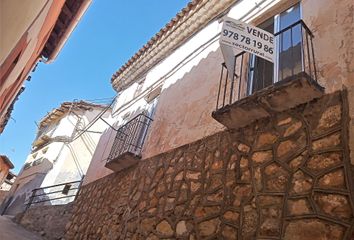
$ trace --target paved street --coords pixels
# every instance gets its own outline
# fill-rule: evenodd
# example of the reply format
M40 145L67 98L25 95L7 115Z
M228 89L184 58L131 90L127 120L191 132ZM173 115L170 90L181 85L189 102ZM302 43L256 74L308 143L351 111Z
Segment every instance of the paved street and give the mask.
M3 240L41 240L42 238L28 231L21 226L13 222L12 221L8 216L0 216L0 239Z

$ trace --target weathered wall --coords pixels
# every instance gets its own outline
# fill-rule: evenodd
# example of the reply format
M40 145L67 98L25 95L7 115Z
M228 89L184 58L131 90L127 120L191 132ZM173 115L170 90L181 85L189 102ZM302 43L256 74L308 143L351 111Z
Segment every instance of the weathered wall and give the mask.
M137 82L145 79L142 93L156 85L162 85L162 91L152 125L144 145L142 156L146 158L162 153L192 142L215 133L224 129L211 116L211 112L215 109L221 63L224 61L220 51L217 34L221 31L221 19L215 19L168 55L159 63L147 71L146 77L136 78ZM350 101L354 103L353 57L354 53L353 42L353 4L351 0L333 1L329 0L319 1L315 0L261 1L244 1L236 1L227 16L256 25L300 2L303 19L315 36L314 40L315 56L319 81L326 89L327 93L342 89L343 84L350 89L349 93ZM110 174L111 170L104 168L114 135L107 131L97 149L85 180L85 184ZM128 112L133 112L147 104L142 95L134 96L137 83L120 92L114 111L116 124L122 124L121 117ZM351 120L351 133L352 159L354 159L354 121ZM354 105L350 112L351 119L354 119Z
M320 84L326 88L326 92L332 92L336 90L341 89L345 86L348 90L349 103L351 104L349 113L351 118L350 127L350 146L352 163L354 166L354 60L354 6L353 1L349 0L334 1L328 0L319 1L313 0L302 0L304 20L309 27L313 32L315 36L314 43L314 47L319 80Z
M64 205L50 206L45 206L35 207L28 209L25 213L21 213L15 217L14 221L20 224L30 231L38 233L45 239L62 239L65 234L65 227L72 214L72 203Z
M39 188L45 176L44 173L38 173L34 174L23 179L17 179L13 186L10 190L5 199L0 207L0 213L3 213L7 215L15 215L20 212L24 211L25 207L25 203L32 194L32 189ZM7 210L4 212L2 211Z
M214 239L221 236L227 239L282 239L293 240L320 239L325 240L348 239L354 223L353 181L348 149L348 108L345 94L337 92L268 119L264 119L249 126L233 132L225 131L146 160L127 170L107 176L83 187L73 209L73 215L67 226L66 238L71 239Z
M35 152L29 154L25 163L29 163L41 158L47 159L42 162L38 165L26 169L22 169L15 181L13 187L8 195L7 199L11 199L10 204L7 208L6 214L13 215L25 210L25 203L31 195L34 188L45 187L72 181L80 181L82 177L86 172L89 166L92 156L100 137L100 132L106 127L106 123L98 121L90 127L91 132L84 133L74 141L69 143L53 142L39 149ZM71 113L56 124L52 129L54 133L52 136L71 136L78 118ZM86 126L104 109L100 108L95 108L91 111L77 112L83 119L83 126ZM72 201L73 197L49 202L46 204L55 204ZM102 117L107 118L111 112L109 111ZM55 198L54 194L50 197ZM53 191L59 189L50 189ZM0 207L0 213L3 208Z
M205 52L210 51L209 55L174 83L162 92L150 134L146 141L142 157L150 157L215 133L223 128L211 118L211 113L215 108L220 69L220 64L224 61L219 48L214 53L212 48L206 48ZM306 0L301 2L302 15L305 22L314 34L314 47L319 84L325 87L327 93L342 89L344 84L350 90L354 85L354 44L353 40L354 26L354 20L353 16L354 6L351 0L344 0L339 2L328 0L324 1ZM274 8L265 13L259 15L255 18L266 20L265 16L272 16L279 13L281 4L276 4ZM287 8L297 1L288 1ZM350 100L354 101L353 93L349 93ZM350 111L350 116L354 120L354 111ZM230 16L237 18L235 13L231 11ZM354 126L350 132L354 137ZM250 21L254 24L260 24L255 22ZM236 5L233 9L237 9Z
M186 74L179 80L164 90L161 94L157 108L151 128L144 145L143 153L143 157L150 157L188 143L193 142L199 139L213 134L225 128L211 117L211 113L215 108L216 101L218 90L220 71L219 67L223 61L220 49L216 51L211 53L204 59L199 62L190 72Z
M353 1L349 0L336 1L328 0L317 1L315 0L304 0L302 3L303 19L315 35L314 42L314 47L319 80L321 85L325 87L327 92L332 92L342 88L342 85L350 86L354 86L354 60L354 6Z
M102 134L92 158L83 182L84 185L88 183L92 182L98 179L113 173L113 171L105 167L105 165L114 141L115 140L116 132L115 130L109 127L107 127L107 128Z

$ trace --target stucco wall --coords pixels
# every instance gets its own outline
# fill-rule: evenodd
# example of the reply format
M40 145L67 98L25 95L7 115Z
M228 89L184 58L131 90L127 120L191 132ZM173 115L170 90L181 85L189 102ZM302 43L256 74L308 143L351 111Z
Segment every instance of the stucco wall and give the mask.
M224 61L219 50L209 54L207 58L202 60L199 64L175 83L163 91L159 100L159 104L151 130L145 145L143 156L148 157L161 153L221 130L222 129L211 117L211 113L214 109L216 102L216 97L220 71L220 64ZM308 0L301 2L303 19L315 35L314 43L315 49L315 54L319 80L320 84L326 88L326 92L331 92L342 89L343 85L349 87L354 85L354 44L353 39L354 26L353 13L354 9L352 1L342 1L338 4L334 1L322 1ZM230 16L237 18L235 13L231 11ZM236 5L233 9L237 9ZM351 116L354 116L351 111Z
M89 131L84 133L75 140L64 144L60 152L58 153L56 161L52 169L47 174L41 185L43 187L73 181L80 181L82 177L86 174L96 147L101 135L100 133L107 127L107 124L100 120L99 120L90 127ZM92 121L100 114L103 109L99 108L91 111L85 111L77 114L82 116L81 128L88 125ZM68 119L72 120L64 122L67 123L59 128L65 130L68 122L71 122L72 126L76 124L73 115ZM106 120L110 114L109 110L102 117ZM72 134L64 131L59 131L58 135L63 134L70 135ZM73 197L69 199L60 200L60 202L65 202L72 201ZM54 203L57 204L58 200Z
M220 64L224 61L220 52L217 34L221 31L221 22L217 19L208 24L199 32L194 35L159 63L148 71L145 77L142 94L133 97L137 84L131 85L120 94L114 112L116 126L122 124L122 116L129 112L133 112L147 104L143 99L149 89L156 85L161 85L162 89L153 122L144 145L142 153L143 158L150 157L196 140L222 130L224 128L211 118L211 112L215 109L216 97L220 71ZM354 86L353 69L353 10L352 1L344 0L339 3L332 1L305 0L300 2L302 10L302 17L314 34L314 46L319 82L326 88L326 92L332 92L341 88L344 83L349 90L349 103L354 102ZM231 9L227 15L231 17L257 25L268 18L283 11L300 1L294 0L288 1L257 1L260 5L255 6L253 1L239 1ZM85 183L87 183L111 173L104 165L110 150L114 134L110 129L103 135L93 158ZM354 160L354 122L352 119L350 127L352 154ZM354 120L354 107L350 107L350 117Z
M161 94L153 122L144 146L143 155L144 158L149 157L167 151L185 144L213 134L223 129L223 126L217 122L211 117L211 113L215 108L218 86L219 82L220 66L223 61L220 49L209 54L206 58L201 60L198 65L194 67L180 79L166 88Z
M93 132L85 132L75 140L68 143L58 142L53 142L39 149L35 152L28 155L26 162L33 162L35 159L46 158L41 164L22 170L19 174L10 192L11 203L6 214L16 214L24 209L24 204L30 196L34 188L45 187L72 181L80 181L83 175L85 175L100 137L100 133L106 128L107 124L101 121L97 121L88 129ZM63 119L55 123L54 131L52 137L59 136L71 137L75 126L78 120L76 114L81 115L82 118L80 127L83 128L96 118L96 116L104 109L100 108L95 108L91 111L85 111L67 114ZM110 114L109 110L102 117L107 119ZM60 200L60 202L65 202L72 201L73 198ZM49 204L58 204L58 201L46 202ZM54 190L50 189L45 191L49 192ZM47 150L43 154L43 149ZM54 198L56 196L50 195Z
M350 239L353 235L354 214L352 169L350 165L348 146L348 109L346 93L336 92L295 108L258 121L244 128L233 131L224 131L143 161L131 168L105 177L83 187L78 199L74 204L73 214L66 228L66 238L71 239L259 239L311 240L315 239L332 240Z
M316 62L318 67L320 84L325 87L327 92L331 92L342 88L342 85L350 86L354 86L354 6L353 1L347 0L337 1L325 0L321 1L311 0L302 1L303 8L302 8L304 20L309 27L313 32L315 36L314 42Z
M7 215L14 215L25 210L25 203L30 196L31 194L32 189L40 187L41 183L42 183L45 176L45 175L46 174L38 172L40 173L33 174L25 178L17 178L6 198L3 202L0 208L1 213L3 213Z
M34 1L30 0L2 0L0 3L1 14L0 29L1 41L0 60L0 64L2 64L5 58L15 46L22 36L28 29L32 23L39 14L42 9L49 0L38 0Z
M18 54L19 57L15 66L1 84L0 93L0 101L3 103L0 107L0 121L7 112L7 109L16 96L29 72L34 66L40 56L39 55L60 13L62 7L65 2L64 0L52 1L54 0L44 1L40 0L33 4L32 1L24 1L23 7L17 7L22 5L17 2L5 0L0 2L3 4L1 8L7 13L1 13L1 24L4 24L8 27L2 28L7 34L4 39L7 48L4 51L4 58L1 58L1 68L7 71L13 63ZM17 16L22 16L13 21L13 18ZM10 14L14 8L14 14ZM4 37L3 31L0 36ZM20 41L16 38L21 37Z
M94 181L100 178L108 175L112 173L113 173L113 171L105 167L106 162L115 137L116 131L108 127L102 134L92 158L91 162L89 166L83 183L84 185Z
M350 138L351 161L354 166L354 5L353 1L349 0L334 1L328 0L319 1L313 0L302 0L304 19L306 23L313 32L315 36L314 43L316 62L318 69L319 83L325 87L325 92L331 92L340 89L344 87L348 89L349 104L350 126L349 130Z

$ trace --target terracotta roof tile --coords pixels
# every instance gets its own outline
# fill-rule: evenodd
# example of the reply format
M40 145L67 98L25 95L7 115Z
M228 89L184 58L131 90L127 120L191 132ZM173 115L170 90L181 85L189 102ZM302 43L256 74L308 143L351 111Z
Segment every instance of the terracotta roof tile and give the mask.
M93 107L100 108L105 108L108 106L104 105L96 104L84 101L80 101L76 102L63 102L60 106L60 107L54 109L49 113L41 119L40 124L40 128L49 124L54 120L58 119L64 115L67 111L69 111L72 106L73 106L74 109L79 109L88 110Z
M178 13L157 33L142 47L123 65L112 75L111 80L112 85L115 90L118 91L122 90L153 66L175 49L193 34L198 31L211 20L226 10L238 0L192 0L189 4Z
M175 17L171 19L172 20L168 23L157 33L140 49L139 49L137 53L133 56L117 71L113 75L111 79L111 82L113 82L115 78L133 63L135 59L136 59L140 56L152 45L158 40L162 37L162 35L177 24L179 20L189 13L199 2L204 1L202 0L192 0L192 1L188 3L186 7L185 7L178 13L177 13Z

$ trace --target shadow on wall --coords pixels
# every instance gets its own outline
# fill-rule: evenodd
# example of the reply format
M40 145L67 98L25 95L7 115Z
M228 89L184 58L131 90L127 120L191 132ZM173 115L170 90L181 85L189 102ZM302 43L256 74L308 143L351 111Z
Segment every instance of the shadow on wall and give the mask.
M105 150L103 151L101 155L100 160L105 162L108 160L112 147L113 144L116 137L117 132L121 127L125 126L128 122L136 117L140 114L145 114L143 115L149 116L149 113L147 107L149 105L148 102L145 106L140 106L136 109L131 111L127 111L123 116L121 121L117 121L113 124L114 130L110 127L107 128L102 135L99 141L103 140L108 137L108 142L106 146L104 146ZM96 149L98 149L98 144ZM113 112L113 116L115 115Z
M121 127L125 125L128 121L144 111L145 106L139 106L138 108L132 111L127 112L122 116L123 120L117 120L118 116L121 112L112 113L112 116L116 118L114 124L113 122L112 127L107 126L107 127L103 132L98 142L94 153L91 161L88 168L83 184L84 185L103 177L113 173L113 171L105 167L105 165L108 159L113 146L114 141L116 137L117 130Z
M10 193L0 206L0 213L3 215L15 215L19 213L24 211L26 206L25 207L26 199L32 194L32 190L36 188L39 188L44 179L45 175L43 174L37 174L34 178L27 182L22 186L21 185L16 189L14 193ZM15 184L14 187L16 187Z

